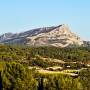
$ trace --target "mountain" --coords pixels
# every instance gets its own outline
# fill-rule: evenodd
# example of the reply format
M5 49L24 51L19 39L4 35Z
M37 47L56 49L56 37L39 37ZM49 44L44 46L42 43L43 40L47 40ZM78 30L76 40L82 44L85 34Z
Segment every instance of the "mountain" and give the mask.
M81 38L76 35L77 34L72 33L67 25L61 24L63 25L49 27L39 28L35 29L20 33L13 34L11 33L7 33L0 36L0 43L15 44L24 44L32 46L51 46L62 47L66 47L70 45L81 45L83 44L83 40L81 40Z
M90 41L83 41L85 47L90 47Z
M5 40L10 39L10 37L14 34L10 33L6 33L0 36L0 42L3 42Z

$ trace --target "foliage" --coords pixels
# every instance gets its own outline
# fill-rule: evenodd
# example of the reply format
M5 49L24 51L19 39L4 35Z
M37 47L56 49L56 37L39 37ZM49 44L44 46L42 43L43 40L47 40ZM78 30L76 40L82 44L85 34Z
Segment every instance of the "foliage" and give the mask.
M83 86L84 90L90 90L90 68L87 69L83 70L79 73L79 74L81 81L81 82Z
M41 86L42 85L44 90L81 90L82 86L79 80L81 79L77 78L73 78L67 75L59 74L39 74L38 79L39 77L39 82L44 84L40 84L40 88Z
M5 67L1 75L2 75L2 79L1 77L2 81L3 90L32 90L36 89L36 81L33 77L31 72L26 68L22 65L18 63L13 62L11 63L6 63Z
M66 62L63 67L65 68L66 66L70 65L72 69L79 69L86 66L84 65L87 64L89 61L90 63L90 48L86 47L79 47L67 48L49 47L31 47L27 46L5 45L0 45L0 90L90 90L90 69L83 70L79 73L79 77L72 77L68 75L60 74L42 74L33 70L29 70L28 67L29 66L38 66L44 68L51 66L57 65L57 63L53 63L48 60L49 58L62 60ZM48 58L46 61L42 59L47 57ZM77 62L75 63L70 63L72 62ZM41 58L42 57L44 58ZM81 64L82 63L84 64ZM60 65L61 67L61 64Z

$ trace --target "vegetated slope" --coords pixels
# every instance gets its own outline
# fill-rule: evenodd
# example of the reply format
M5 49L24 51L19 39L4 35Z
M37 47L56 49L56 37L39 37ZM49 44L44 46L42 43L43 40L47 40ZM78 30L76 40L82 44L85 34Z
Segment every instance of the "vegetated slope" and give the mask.
M80 45L79 46L83 45L83 40L79 39L81 38L76 35L77 34L72 33L67 25L62 24L62 25L50 27L39 28L35 29L20 33L15 34L7 33L0 36L0 41L1 43L14 44L24 44L32 46L49 46L62 47L66 47L70 45L78 45L76 46Z
M29 56L39 55L44 57L48 57L56 59L58 59L66 61L82 61L80 62L89 61L90 59L90 54L89 56L90 52L90 48L86 47L80 47L66 48L51 47L35 47L37 48L33 47L31 51L31 55Z
M52 66L58 63L58 64L60 63L65 63L65 61L68 61L68 63L71 63L73 61L81 62L85 62L90 61L90 48L86 47L81 47L75 48L77 47L71 48L67 48L49 47L36 47L20 46L22 45L18 46L12 45L14 46L8 45L2 45L4 44L0 45L0 90L2 90L2 88L5 90L10 90L14 89L19 90L40 90L50 90L48 89L55 90L90 90L90 68L84 69L77 73L76 72L78 71L70 71L70 70L66 72L66 71L61 72L59 71L47 71L46 74L44 68L48 66ZM41 70L41 72L37 72L37 71L34 67L35 65L43 68L44 74ZM32 65L33 68L31 69L27 68ZM60 59L60 62L56 59L53 58L57 58ZM73 64L75 65L74 68L77 66L77 63ZM61 60L65 60L62 62L61 61ZM60 66L62 64L58 65ZM55 66L54 69L56 68ZM55 63L54 61L55 59ZM71 62L69 62L70 60ZM73 74L74 73L76 74Z
M39 55L45 58L45 57L47 58L60 59L58 60L68 61L66 62L71 61L79 61L83 62L88 61L90 60L90 48L86 47L79 47L67 48L51 47L35 47L23 46L19 45L21 46L13 45L2 45L1 43L0 48L0 60L11 61L9 60L13 61L11 60L17 60L21 61L23 60L27 60L36 56L37 55Z

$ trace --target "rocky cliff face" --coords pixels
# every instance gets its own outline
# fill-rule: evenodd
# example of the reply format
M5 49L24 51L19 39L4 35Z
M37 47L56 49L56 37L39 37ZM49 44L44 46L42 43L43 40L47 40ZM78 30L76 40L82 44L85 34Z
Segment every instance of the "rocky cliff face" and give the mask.
M79 38L81 37L79 37L73 33L69 30L68 26L64 25L59 25L61 26L58 26L50 31L48 32L41 33L37 35L33 36L27 37L27 43L28 45L37 46L50 46L63 47L67 47L69 45L77 44L78 45L82 45L83 43L83 41Z
M79 37L75 34L70 31L68 26L63 24L63 25L56 26L52 27L39 28L37 29L29 30L29 31L17 34L12 34L6 37L7 38L0 37L0 42L3 43L11 43L20 44L24 44L32 46L51 46L62 47L66 47L70 45L75 45L73 44L77 45L81 45L83 44L83 40L79 39L81 38Z

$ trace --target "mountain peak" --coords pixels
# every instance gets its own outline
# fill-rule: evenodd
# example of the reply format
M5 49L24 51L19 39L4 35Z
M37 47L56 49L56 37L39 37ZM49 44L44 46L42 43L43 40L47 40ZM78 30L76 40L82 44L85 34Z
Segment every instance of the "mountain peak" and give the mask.
M83 41L79 38L81 37L79 37L75 34L71 32L68 26L64 24L60 25L54 28L50 31L48 32L44 32L37 35L31 37L27 37L28 43L26 44L30 45L34 46L32 45L37 46L53 46L60 47L64 47L68 46L72 44L73 46L73 44L82 45L83 43Z
M60 25L58 27L61 32L70 32L69 26L64 24Z
M66 47L70 45L76 44L78 45L82 45L83 43L83 41L79 38L81 37L79 37L75 34L71 32L68 26L68 25L63 24L61 25L49 27L39 28L27 31L22 33L16 34L9 34L5 39L3 35L2 38L0 35L0 42L2 43L6 43L13 44L11 43L16 44L24 44L32 46L51 46L62 47Z

